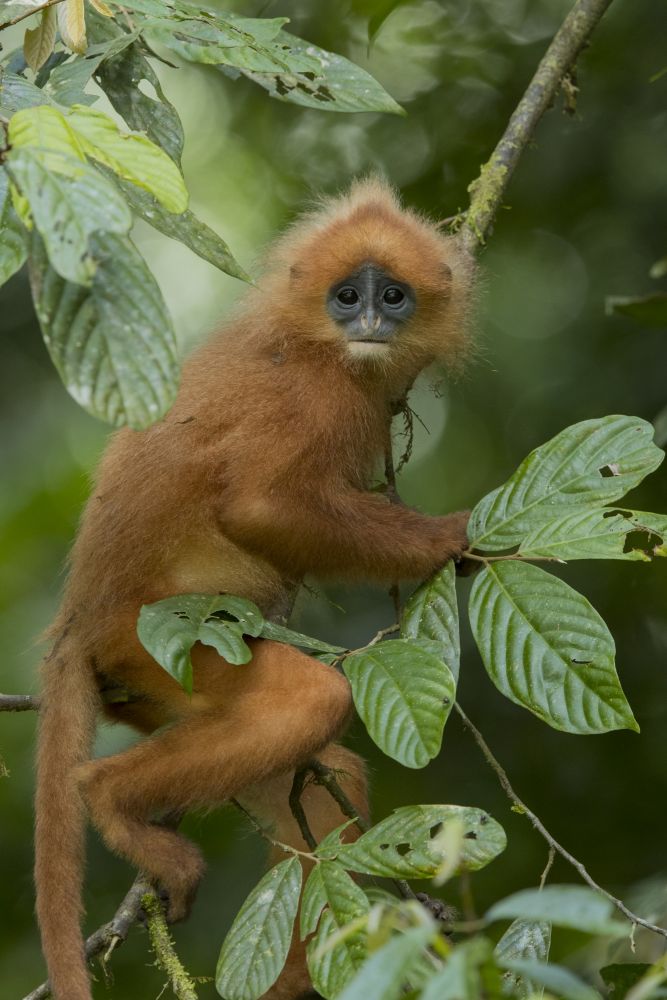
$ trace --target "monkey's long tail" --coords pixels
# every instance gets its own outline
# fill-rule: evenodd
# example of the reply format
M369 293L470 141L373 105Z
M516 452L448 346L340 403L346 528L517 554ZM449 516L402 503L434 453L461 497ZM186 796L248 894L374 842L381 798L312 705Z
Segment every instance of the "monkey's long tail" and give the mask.
M93 670L74 638L68 636L67 625L43 666L43 691L40 705L38 738L35 848L35 873L37 896L37 912L52 993L56 1000L92 1000L81 928L86 822L86 810L75 782L74 768L90 758L100 700Z

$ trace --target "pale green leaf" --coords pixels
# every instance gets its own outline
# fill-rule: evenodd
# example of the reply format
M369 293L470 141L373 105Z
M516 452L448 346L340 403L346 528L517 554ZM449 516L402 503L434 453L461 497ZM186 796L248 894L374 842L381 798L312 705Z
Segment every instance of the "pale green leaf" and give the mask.
M484 497L472 512L468 527L469 546L486 551L499 551L517 546L529 532L557 517L584 507L589 508L617 500L663 462L664 453L653 444L653 426L637 417L608 416L585 421L571 426L529 454L506 484Z
M168 211L181 214L187 207L188 197L183 178L178 167L163 150L143 135L122 133L111 119L103 113L87 107L74 106L67 118L88 155L110 168L122 178L150 192Z
M448 957L444 966L429 979L421 996L421 1000L477 1000L488 995L488 987L489 969L493 955L491 943L483 937L476 937L470 940L457 944ZM481 971L486 966L484 978ZM496 996L497 992L489 995Z
M286 627L270 621L265 621L260 634L263 638L298 646L304 648L338 655L346 652L344 648L329 643L294 631Z
M499 690L512 701L527 708L554 728L580 734L598 733L625 728L639 730L621 687L615 668L615 646L606 624L585 598L559 579L535 566L511 560L489 564L476 578L470 595L469 612L472 630L487 671Z
M49 163L48 154L59 154L55 160L53 169L57 169L62 156L85 161L85 153L81 142L73 128L58 109L49 105L44 104L37 107L30 107L17 111L10 120L8 128L8 137L13 152L28 147L40 151L43 161ZM64 167L60 165L59 172L64 172Z
M336 846L330 840L318 846L317 855L328 858L334 857L348 870L379 876L407 878L432 878L445 860L441 847L442 839L437 839L445 824L454 820L463 824L465 832L458 870L476 870L485 866L503 851L506 845L506 836L501 826L486 813L477 808L451 805L415 805L400 807L353 843Z
M68 391L90 413L117 426L128 425L137 429L148 426L164 414L175 398L179 372L175 350L175 335L161 293L144 261L128 239L96 232L90 242L91 255L98 265L90 288L67 282L50 266L40 236L34 232L30 255L30 274L36 310L48 349Z
M193 670L189 652L197 641L214 647L226 661L233 664L247 663L252 657L251 651L243 640L243 634L258 635L263 623L261 612L252 602L230 595L182 594L143 606L138 619L137 630L140 641L161 666L179 682L188 693L193 691ZM231 622L216 617L220 611L233 614L237 621Z
M578 559L616 559L650 561L663 544L667 535L667 515L613 508L576 511L541 525L527 535L519 547L519 553L528 559L541 558L551 558L566 561Z
M12 177L29 203L33 221L43 239L51 265L63 279L82 285L90 285L97 266L90 244L91 234L103 231L120 234L128 232L132 223L132 216L125 202L111 184L87 163L51 150L44 152L40 148L25 147L12 150L7 162Z
M526 960L546 962L548 958L551 939L551 924L546 921L535 921L515 919L496 944L494 953L499 964L516 960ZM512 986L513 993L520 998L526 998L532 996L541 996L543 991L530 981L517 974L508 972L506 978Z
M20 269L27 257L27 234L13 206L10 190L10 183L6 170L0 168L0 286L4 284L12 275Z
M450 561L412 594L406 603L401 619L401 636L406 639L432 640L440 644L441 650L440 655L449 668L454 678L458 680L460 657L460 641L459 622L455 583L456 578L454 564Z
M565 1000L601 1000L600 994L572 972L564 967L530 959L520 959L506 960L498 958L498 964L507 971L520 978L523 982L536 983L547 988L552 994ZM520 995L535 997L536 993L532 991Z
M24 41L24 54L28 66L36 73L47 60L51 54L55 45L57 19L55 7L48 7L42 10L37 28L26 30Z
M421 963L424 950L437 931L434 926L427 924L409 930L392 938L388 943L373 954L336 1000L396 1000L403 995L411 975Z
M325 861L315 866L310 875L304 889L301 907L301 937L304 938L318 930L316 934L308 943L307 952L308 967L316 990L328 1000L336 996L354 976L366 957L365 931L357 928L347 934L341 929L365 916L370 911L370 904L364 892L338 863ZM329 943L332 935L336 935L333 945Z
M219 956L216 973L216 990L226 1000L258 1000L278 978L286 959L291 940L293 927L298 907L302 876L301 862L294 857L273 867L261 880L245 901L226 937Z
M351 685L355 706L371 737L384 753L408 767L422 768L439 752L445 723L454 701L456 686L451 671L439 657L416 643L403 640L389 640L349 656L343 661L343 669Z
M593 934L616 937L630 935L631 925L624 921L612 919L615 912L613 904L603 896L588 887L575 885L548 885L541 889L522 890L494 904L484 916L488 923L507 918L549 922L554 925L582 931Z

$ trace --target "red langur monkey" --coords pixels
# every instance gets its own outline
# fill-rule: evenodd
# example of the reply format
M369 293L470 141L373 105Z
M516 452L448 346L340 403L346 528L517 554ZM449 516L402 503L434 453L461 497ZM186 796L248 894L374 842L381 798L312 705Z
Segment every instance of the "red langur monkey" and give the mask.
M109 848L152 877L167 893L169 920L186 916L204 868L199 850L179 833L155 822L167 814L216 805L234 797L275 828L277 839L304 846L286 802L294 771L314 756L343 771L346 791L362 815L367 811L363 765L357 756L335 744L353 709L349 686L342 674L289 646L268 640L252 640L253 660L241 667L228 664L211 646L193 648L194 690L191 698L139 643L135 627L141 606L182 592L231 593L250 599L271 615L305 574L384 581L424 578L466 549L466 513L428 517L368 490L371 474L389 441L392 404L402 398L418 373L435 359L454 361L463 349L472 265L455 241L400 205L387 185L370 179L300 220L270 251L265 276L247 296L237 317L187 362L176 404L162 421L143 431L120 430L107 450L75 544L62 608L51 630L54 646L45 662L39 730L36 841L37 911L53 994L59 1000L91 1000L80 925L86 812ZM134 747L111 757L90 760L96 721L101 713L148 735ZM291 1000L310 988L301 945L296 943L279 982L266 994L274 1000ZM325 790L310 785L303 803L317 839L344 820ZM120 685L130 693L130 703L104 705L100 692Z

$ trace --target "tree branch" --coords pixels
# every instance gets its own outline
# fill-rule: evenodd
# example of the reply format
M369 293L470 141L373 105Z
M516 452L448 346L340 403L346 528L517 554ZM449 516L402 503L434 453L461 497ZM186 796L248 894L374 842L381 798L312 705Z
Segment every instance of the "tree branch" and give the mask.
M482 167L479 177L468 187L471 197L459 238L471 253L482 245L501 203L508 184L522 153L531 140L540 120L555 98L564 78L574 65L579 54L610 4L612 0L577 0L554 37L528 87L511 117L503 135L486 164Z
M14 695L0 694L0 711L21 712L39 709L39 698L31 695Z
M642 918L629 909L624 903L597 883L589 873L584 865L561 845L551 834L539 818L520 798L514 790L504 769L492 752L481 733L468 717L458 702L455 702L455 708L465 726L469 730L487 762L496 775L503 790L520 814L526 815L532 825L542 836L550 847L550 858L541 880L541 885L543 885L551 865L552 852L556 852L570 864L590 887L604 896L627 918L634 924L667 938L667 930Z
M0 31L6 28L16 24L25 19L33 15L42 11L47 8L63 2L63 0L46 0L48 1L39 6L31 7L27 7L25 12L18 15L12 19L0 24Z
M147 915L147 925L152 948L156 957L156 963L160 969L167 974L174 995L180 1000L198 1000L194 982L182 964L176 953L167 925L163 908L154 891L152 890L142 896L141 905Z

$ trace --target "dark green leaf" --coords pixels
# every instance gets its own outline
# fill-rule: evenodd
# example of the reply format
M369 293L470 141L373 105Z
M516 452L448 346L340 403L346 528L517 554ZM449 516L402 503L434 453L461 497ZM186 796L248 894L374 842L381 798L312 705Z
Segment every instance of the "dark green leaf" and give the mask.
M500 551L518 545L529 532L558 516L586 507L591 508L617 500L659 466L665 454L653 444L653 426L637 417L607 416L572 425L529 454L506 484L483 498L473 510L468 527L468 536L472 547L488 551Z
M230 595L182 594L143 606L138 619L137 632L140 640L149 653L190 693L193 686L193 671L189 652L197 641L214 647L229 663L240 664L250 661L252 654L242 638L243 634L258 635L263 623L261 612L252 602ZM228 622L215 616L220 612L228 612L236 617L238 622Z
M561 927L565 927L593 934L618 937L630 935L631 924L612 919L615 910L611 902L590 888L576 885L549 885L541 889L531 889L518 892L493 905L485 915L485 919L490 922L508 918L512 919L519 918L532 921L545 921Z
M608 297L606 301L606 309L608 314L615 313L627 316L646 326L653 327L667 327L667 292L655 292L642 297Z
M301 862L294 857L273 867L261 880L245 901L226 937L218 961L216 973L216 990L226 1000L258 1000L277 979L285 963L292 936L292 931L298 907L302 876Z
M464 833L459 869L476 870L482 868L502 852L506 845L506 836L501 826L486 813L476 808L450 805L418 805L401 807L361 836L355 843L335 846L329 838L317 847L317 855L328 858L334 857L348 870L380 876L408 878L428 878L434 876L445 860L441 847L442 839L436 839L448 822L457 821L463 825Z
M456 685L450 670L440 658L416 643L403 640L389 640L349 656L343 662L343 669L351 685L356 708L374 742L388 755L408 767L422 768L439 752L445 723L455 699Z
M42 105L53 105L54 103L46 93L19 75L4 70L0 76L0 114L7 118L11 118L17 111Z
M27 257L27 233L20 221L12 205L9 178L6 170L0 168L0 286L4 284L12 275L20 269Z
M535 566L511 560L490 564L477 576L470 595L469 612L472 630L486 668L495 685L509 699L527 708L554 728L580 734L598 733L625 728L639 730L620 685L614 662L615 646L606 624L585 598L559 579Z
M449 668L455 680L458 680L460 656L460 640L458 610L455 585L456 576L453 563L450 561L412 594L405 606L401 619L401 636L407 639L429 639L439 643L441 657Z
M633 987L653 968L645 963L614 963L600 969L600 975L609 991L610 1000L624 1000L629 990ZM652 994L653 997L664 996L666 991L664 989Z
M90 413L117 426L146 427L162 416L173 402L178 384L178 370L173 329L160 292L144 261L128 239L97 233L90 240L90 250L97 266L90 289L67 282L50 266L40 236L33 234L30 257L30 276L37 313L48 349L68 391Z
M50 74L46 90L60 105L87 104L94 102L95 97L85 93L85 87L105 60L111 59L130 45L139 36L139 30L131 32L121 32L107 41L97 42L89 46L85 56L74 56L54 68Z

